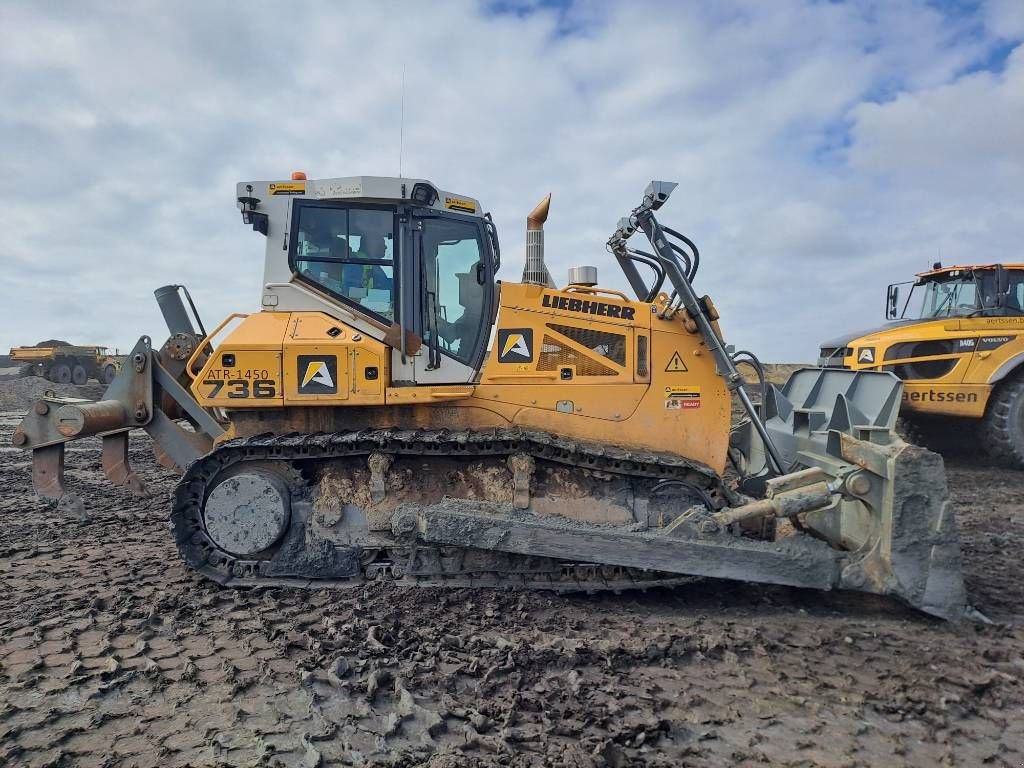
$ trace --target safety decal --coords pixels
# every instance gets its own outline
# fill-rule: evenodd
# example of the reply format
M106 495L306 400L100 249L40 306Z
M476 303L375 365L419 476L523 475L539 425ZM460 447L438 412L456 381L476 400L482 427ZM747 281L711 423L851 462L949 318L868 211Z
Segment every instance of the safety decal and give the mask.
M297 362L299 381L298 393L306 395L337 394L337 357L332 355L300 355Z
M875 347L864 347L858 349L857 360L858 363L875 363Z
M665 368L665 372L686 372L688 369L683 360L679 352L675 351Z
M476 213L476 206L472 200L460 198L452 196L445 196L445 208L447 209L471 213Z
M524 329L499 329L497 339L497 347L499 352L498 363L516 363L531 362L533 358L533 329L526 328Z
M701 404L701 389L699 385L691 385L687 386L669 386L665 388L665 409L670 410L683 410L700 408Z
M305 194L305 186L304 182L281 182L279 183L270 183L268 186L268 191L270 195L300 195Z

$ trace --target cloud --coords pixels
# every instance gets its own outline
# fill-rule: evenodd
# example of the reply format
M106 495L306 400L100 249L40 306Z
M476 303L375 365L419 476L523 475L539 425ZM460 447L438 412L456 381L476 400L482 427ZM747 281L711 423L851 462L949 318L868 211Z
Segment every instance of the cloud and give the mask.
M716 297L728 340L772 360L812 360L819 340L879 318L883 285L906 277L942 251L965 261L1009 258L1024 229L1012 190L1021 188L1022 27L1016 2L992 3L974 12L953 14L927 4L782 2L719 4L377 4L362 6L310 2L298 6L203 4L5 4L0 7L0 262L5 280L0 318L0 346L56 337L129 347L139 334L165 335L150 292L162 283L187 283L210 326L230 312L258 310L264 241L241 225L232 197L238 179L282 178L299 167L315 177L398 173L400 133L404 172L480 198L495 215L503 243L506 280L520 276L524 216L545 192L555 193L547 235L549 266L559 280L571 264L597 263L604 284L625 286L602 244L653 177L681 182L663 218L698 241L703 257L697 288ZM405 72L405 124L401 131L403 67Z

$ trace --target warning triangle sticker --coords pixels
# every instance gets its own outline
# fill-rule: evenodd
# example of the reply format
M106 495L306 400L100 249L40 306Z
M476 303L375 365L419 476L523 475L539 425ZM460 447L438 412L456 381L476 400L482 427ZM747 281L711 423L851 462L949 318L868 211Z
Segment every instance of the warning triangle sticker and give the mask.
M677 350L671 358L665 369L666 372L686 372L688 370L679 352Z

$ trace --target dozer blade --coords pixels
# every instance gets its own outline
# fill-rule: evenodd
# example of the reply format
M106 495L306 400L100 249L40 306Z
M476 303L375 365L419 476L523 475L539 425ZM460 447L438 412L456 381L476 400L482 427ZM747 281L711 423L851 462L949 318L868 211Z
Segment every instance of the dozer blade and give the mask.
M981 617L968 606L961 573L959 539L949 500L941 456L903 442L893 430L902 384L891 374L814 369L797 372L781 391L772 388L768 394L766 426L791 471L775 478L763 470L764 450L749 423L740 423L733 435L734 458L747 469L746 491L763 497L726 509L691 508L665 528L644 530L544 519L499 504L451 499L434 505L404 505L393 516L393 531L399 538L435 545L465 547L682 574L823 589L845 589L894 596L927 613L949 620ZM739 523L766 517L788 517L796 532L772 541L758 541L743 537Z

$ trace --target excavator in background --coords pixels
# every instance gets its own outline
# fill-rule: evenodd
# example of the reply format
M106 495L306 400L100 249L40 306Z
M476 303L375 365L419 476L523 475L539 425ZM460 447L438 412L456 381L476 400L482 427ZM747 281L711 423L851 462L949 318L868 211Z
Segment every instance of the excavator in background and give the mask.
M904 382L900 416L914 440L935 449L980 448L997 463L1024 469L1024 263L946 267L936 262L931 269L916 275L916 280L888 286L886 301L886 325L871 330L850 333L821 344L818 366L851 370L892 372Z
M155 293L171 335L159 348L143 335L100 402L43 397L14 432L14 444L32 452L32 478L37 493L66 505L82 503L68 490L63 472L66 442L98 434L107 478L140 494L146 490L128 463L128 431L142 427L152 436L159 460L181 472L168 516L180 556L196 572L224 586L342 587L380 578L400 584L591 591L669 586L701 577L891 595L927 613L954 621L970 614L961 573L959 541L940 456L902 441L893 430L903 386L892 373L830 369L800 369L780 390L761 379L756 407L736 365L757 359L727 351L714 302L694 290L701 257L693 241L657 219L676 184L654 181L606 242L634 295L600 287L594 267L573 268L566 286L556 288L544 263L543 232L550 196L529 215L523 282L499 282L500 252L496 228L477 200L418 179L367 176L310 180L297 171L290 180L241 182L235 194L243 222L264 237L266 253L260 312L232 315L208 334L182 286L165 286ZM730 430L732 397L742 402L747 417Z

